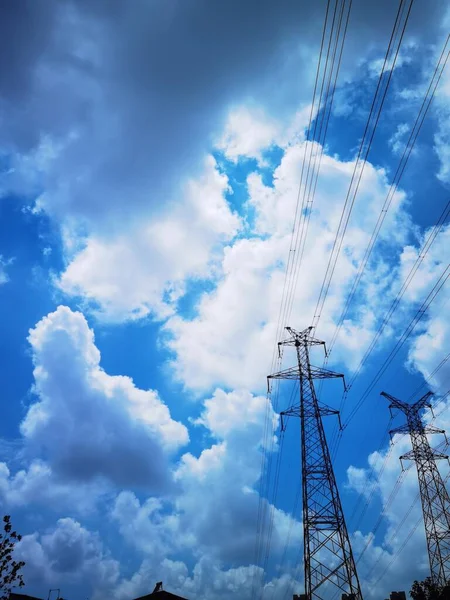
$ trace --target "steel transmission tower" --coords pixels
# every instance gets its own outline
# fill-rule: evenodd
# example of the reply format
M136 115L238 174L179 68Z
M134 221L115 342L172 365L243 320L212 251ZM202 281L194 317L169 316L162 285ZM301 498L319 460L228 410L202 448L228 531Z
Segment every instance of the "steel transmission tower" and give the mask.
M296 348L298 366L270 375L268 379L282 379L299 380L300 396L298 402L280 415L300 417L301 427L303 518L304 536L304 556L305 590L307 600L323 600L331 583L343 594L351 594L350 598L362 600L362 596L346 525L322 421L322 415L339 414L337 411L318 403L313 379L335 378L344 376L322 368L315 367L310 364L309 351L310 346L323 345L326 353L325 342L311 338L312 326L299 333L287 326L290 336L287 340L280 342L278 346L292 346Z
M445 431L430 425L424 425L421 418L420 413L426 406L432 409L429 399L433 395L430 391L415 403L411 405L401 401L387 393L383 392L380 394L390 400L389 410L398 409L406 415L407 424L390 431L390 434L398 433L409 434L412 442L412 450L401 456L400 460L412 460L416 462L424 521L431 572L431 577L436 584L442 587L450 583L450 498L435 461L439 459L448 459L447 455L432 449L427 438L427 434L441 433L445 435Z

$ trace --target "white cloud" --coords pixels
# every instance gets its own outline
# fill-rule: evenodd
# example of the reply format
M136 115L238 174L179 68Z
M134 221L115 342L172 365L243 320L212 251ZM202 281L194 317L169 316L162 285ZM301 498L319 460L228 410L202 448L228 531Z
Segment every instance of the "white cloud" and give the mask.
M122 580L112 592L114 598L121 600L150 593L157 581L162 579L166 589L183 597L194 598L201 600L225 600L234 595L245 600L250 600L255 594L265 600L269 600L273 597L282 597L289 592L301 590L303 585L299 582L292 581L289 574L285 574L278 578L274 578L262 588L258 582L259 569L255 571L253 566L243 566L228 569L207 557L203 557L195 564L191 573L185 562L166 559L156 564L151 560L144 560L136 573L131 578ZM97 595L96 600L100 600L101 596Z
M435 114L437 118L438 125L438 129L434 136L434 148L440 162L440 168L437 175L438 179L447 184L450 182L450 128L449 124L450 120L450 74L447 67L443 73L439 86L436 92L436 96L434 102Z
M140 549L162 557L175 556L179 552L188 548L194 553L211 557L215 560L234 564L249 563L254 559L256 525L259 497L254 489L260 476L262 444L268 441L263 439L263 424L267 416L269 420L269 432L274 433L278 420L266 398L253 396L246 391L226 393L218 388L211 398L205 401L203 414L197 423L205 426L214 443L202 450L197 457L188 452L182 456L176 472L176 480L180 492L172 501L172 506L152 497L141 504L133 493L123 492L116 500L112 515L126 539ZM283 511L274 508L273 551L279 554L283 548L291 521ZM302 538L298 522L293 524L291 537L293 546ZM263 503L268 511L272 510L264 498ZM276 439L272 450L277 451ZM241 414L236 410L242 406Z
M21 541L17 543L15 552L18 558L25 561L24 578L28 585L66 586L72 583L82 583L97 587L109 587L117 581L119 574L119 563L110 557L104 549L98 534L90 532L69 516L58 520L55 527L44 533L35 533L23 536Z
M414 463L409 463L408 473L402 473L399 457L411 449L409 436L394 436L395 446L390 450L372 453L368 458L368 469L360 469L350 466L347 472L350 487L362 495L357 516L370 498L372 503L360 532L354 532L353 548L356 558L365 549L363 557L359 564L359 574L365 594L370 598L376 599L394 589L402 589L409 590L414 579L424 579L429 573L429 567L421 505L417 499L418 487L417 473ZM449 417L450 413L447 408L435 424L441 428L450 425ZM379 514L380 504L384 507L383 517L380 528L373 539L373 530ZM438 436L430 436L431 443L435 446L441 441ZM444 477L449 469L439 460ZM404 422L403 417L399 417L397 422L393 427ZM428 413L424 418L429 421L432 416ZM403 546L409 535L407 545Z
M188 548L192 550L195 546L195 535L188 529L183 529L180 524L180 516L171 508L167 507L161 499L151 497L141 504L133 492L123 491L117 496L111 515L118 525L121 533L125 540L132 546L157 560L172 553Z
M448 183L450 179L450 169L448 166L450 163L450 146L449 137L443 125L440 132L435 135L435 149L440 161L441 165L438 174L438 178L444 182Z
M256 95L276 105L281 87L292 88L291 80L281 79L276 90L261 74L261 61L270 60L275 70L283 68L287 50L298 51L298 30L292 31L292 16L271 7L259 14L245 10L237 22L232 6L211 7L207 4L173 11L164 5L128 5L122 13L108 10L100 3L93 5L50 2L42 14L31 9L25 18L19 9L10 9L0 37L8 48L10 30L15 29L14 39L22 50L8 67L17 74L12 78L6 75L1 84L2 110L2 150L36 162L35 173L30 174L31 183L42 190L40 205L58 219L75 218L87 222L94 232L139 214L147 215L178 188L179 182L196 169L207 147L208 139L230 104L241 101L247 91L241 83L245 81ZM301 46L306 49L314 36L304 17L319 18L319 11L304 2L287 12L301 17ZM43 165L37 156L44 141L57 151ZM303 72L312 70L309 63L305 63ZM144 22L152 24L150 30L141 26ZM17 178L11 177L23 187L22 177ZM175 51L167 53L167 43ZM30 170L25 164L24 175ZM205 43L209 50L205 56Z
M266 186L257 173L249 175L249 204L255 211L255 238L239 239L225 248L221 270L222 276L214 290L202 295L197 306L197 315L190 320L177 316L170 317L165 326L168 347L176 354L172 363L178 377L192 390L205 390L219 384L232 388L262 389L270 366L267 351L274 343L284 279L286 261L289 254L292 224L305 146L296 143L286 149L281 163L274 173L274 186ZM291 323L300 328L311 323L354 165L354 161L344 162L324 154L299 280L293 300ZM389 188L385 172L367 164L317 334L324 339L330 338L344 305L349 287L355 276ZM396 277L391 263L388 269L381 256L374 253L359 287L359 307L343 325L336 357L351 367L356 366L362 349L368 344L376 324L375 314L388 301L390 288ZM391 258L400 253L409 219L403 207L405 193L398 191L395 195L378 239L391 247ZM306 148L306 152L320 152L320 147L315 144Z
M372 521L362 527L363 535L356 532L354 547L356 555L364 548L373 528L379 503L386 506L381 523L381 529L384 533L371 540L361 563L360 576L365 582L371 598L378 598L390 589L409 589L412 581L426 577L429 573L429 568L421 506L419 500L415 501L418 491L417 471L414 463L403 463L410 468L406 475L402 475L399 457L411 449L411 443L408 435L403 436L395 435L393 448L370 454L368 458L369 468L362 469L351 466L346 470L350 487L362 496L361 508L370 497L372 503L367 514L372 515ZM437 392L434 425L450 432L450 404L448 399L440 400L439 395L449 391L450 361L445 360L450 351L450 331L445 311L448 300L447 288L443 288L442 292L431 305L418 327L408 349L407 365L425 378L422 387L417 389L414 399L397 394L401 400L411 403L429 390ZM411 308L416 311L446 267L446 251L450 242L450 227L446 226L441 231L423 259L417 273L405 293L403 310ZM430 233L430 229L423 232L417 241L417 246L406 246L401 255L398 285L402 284L417 258L422 255L420 249ZM442 436L432 435L429 440L432 447L438 446L443 440ZM445 461L437 461L443 478L449 472ZM398 412L392 428L405 423L404 415ZM426 422L432 421L433 417L429 410L422 416ZM398 477L402 482L395 495L391 496ZM403 547L408 535L412 535L409 542ZM386 573L381 580L377 580L387 567ZM388 401L383 407L388 415ZM431 377L437 366L439 370Z
M440 364L450 352L450 325L446 316L446 309L449 297L448 281L431 304L419 325L416 333L410 345L408 356L408 364L412 369L421 373L426 380L429 388L439 393L446 393L449 388L450 360ZM409 286L405 294L406 300L413 305L423 302L447 267L447 252L450 242L450 224L443 227L422 261L416 275ZM406 246L401 258L401 276L403 279L419 255L419 248L428 237L432 229L424 231L419 247ZM438 366L438 371L429 379Z
M97 482L87 482L82 484L78 482L76 486L70 481L63 481L55 475L49 465L41 460L34 459L26 469L22 468L13 473L5 462L0 463L0 497L4 506L9 508L27 507L34 505L42 505L49 506L58 511L70 509L79 514L85 514L93 511L96 503L107 493L107 488Z
M268 408L268 402L266 398L261 396L255 396L244 390L226 393L220 389L216 389L212 397L204 401L204 410L201 417L195 422L208 428L212 435L219 439L226 439L231 433L245 430L249 441L255 437L259 442L260 429L264 415ZM278 419L269 406L269 417L273 422L271 427L277 427Z
M9 280L9 276L7 272L7 268L14 262L14 258L5 259L1 254L0 257L0 285L7 283Z
M431 111L427 118L428 121L431 115L435 118L431 130L433 137L433 148L437 156L438 161L437 178L446 185L450 180L449 158L450 154L450 129L448 125L450 118L449 102L450 96L450 76L448 70L445 66L446 56L448 58L448 27L447 23L450 14L447 9L442 18L441 30L432 42L424 49L421 69L422 79L419 83L413 86L407 86L396 93L403 105L403 110L409 110L412 106L419 110L421 102L427 93L430 83L437 86L432 100ZM390 141L396 143L396 133Z
M222 150L227 158L235 162L241 157L256 158L260 163L262 159L261 152L267 149L276 142L280 132L280 125L266 115L262 110L255 107L245 107L241 106L230 112L222 137L218 141L216 145L218 149Z
M97 316L105 320L121 321L129 319L138 319L150 314L158 318L164 318L173 312L176 302L184 293L186 281L191 278L210 278L215 261L220 257L221 244L235 236L241 225L239 217L231 210L224 196L228 189L228 178L219 172L213 158L208 156L202 175L185 186L184 197L163 209L159 215L149 220L145 219L129 228L125 227L116 236L105 238L90 236L85 241L85 246L73 255L57 284L65 293L82 297L93 307Z
M253 584L259 590L263 578L261 568L253 566L258 505L258 495L254 490L260 476L263 424L267 416L269 420L269 436L274 433L278 420L265 398L253 396L245 391L227 393L217 388L212 397L204 401L204 409L197 424L205 427L213 442L196 456L190 453L183 456L177 470L177 481L181 493L169 502L154 498L140 502L132 492L122 492L116 499L111 515L128 544L146 555L140 567L131 578L122 580L111 593L118 599L146 593L155 581L163 579L166 589L189 597L208 598L224 598L235 592L244 598L250 598ZM302 542L301 523L292 520L281 510L270 507L264 499L262 508L273 514L274 524L271 548L272 556L279 560L289 535L288 555L296 554ZM269 598L274 589L285 592L291 582L292 565L289 561L281 578L269 578L264 596ZM266 530L261 539L264 548L268 534ZM192 557L195 566L187 567Z
M405 144L404 137L410 130L410 126L406 123L401 123L397 125L395 133L391 137L388 141L392 151L395 155L399 155L405 150Z
M54 470L64 477L84 481L104 477L118 485L134 484L156 489L169 483L168 460L169 455L189 440L185 426L171 419L169 410L154 390L139 390L129 377L107 375L100 366L100 354L94 343L94 335L82 314L61 305L56 311L43 318L30 333L29 339L33 353L35 385L34 390L40 400L31 405L21 425L21 429L28 452L32 449L44 456Z
M88 221L94 232L130 217L130 213L148 213L150 206L157 207L168 189L170 197L182 177L197 167L212 132L216 130L230 106L238 106L248 98L264 99L263 109L269 114L292 114L298 105L309 101L320 29L323 18L321 7L309 2L289 3L282 12L268 2L264 11L244 10L237 20L235 7L227 3L217 8L206 3L181 9L168 9L164 2L148 5L127 4L123 11L110 11L99 1L93 5L64 2L48 2L44 13L34 7L25 15L20 8L9 9L0 36L7 50L12 45L11 34L21 51L8 66L8 73L1 82L2 112L1 150L37 161L31 179L42 190L41 205L58 219L74 218ZM348 31L343 67L346 80L355 72L355 56L363 59L385 45L386 27L390 27L393 15L389 3L383 2L355 9L352 14L353 25ZM419 26L411 22L407 31L420 43L434 37L443 15L442 1L416 10ZM23 177L15 178L23 186Z
M438 393L447 393L450 389L450 361L447 357L450 353L450 325L447 319L440 315L434 313L428 321L424 330L420 335L415 338L410 348L408 356L410 363L416 370L420 372L427 381L425 382L424 393L429 389Z
M413 50L415 50L417 46L412 40L410 43L402 45L402 50L397 56L394 69L398 69L411 63L413 58L412 56L407 54ZM371 77L379 77L384 65L385 59L384 57L375 59L368 62L368 69ZM384 72L386 73L392 70L393 62L393 53L390 57L384 68Z
M182 456L175 473L177 495L169 500L152 497L140 500L132 491L124 491L117 496L111 515L125 539L142 553L153 552L152 569L145 560L136 575L122 580L115 593L118 598L132 590L145 592L155 565L178 576L172 590L197 590L199 597L208 597L210 581L197 578L209 556L209 573L216 572L224 591L234 589L236 578L244 596L250 585L259 497L255 490L261 470L262 423L268 407L266 398L250 394L248 390L265 386L269 358L265 350L273 344L300 170L305 147L301 143L289 145L275 174L273 187L265 185L258 173L249 176L249 205L255 210L254 235L248 239L233 239L240 222L223 199L228 183L210 159L204 180L193 181L185 203L177 204L173 214L178 218L179 248L186 247L182 224L188 218L184 206L190 206L208 241L195 276L211 276L211 255L218 284L214 290L203 294L192 321L171 316L166 325L169 346L175 353L174 368L187 387L201 391L223 384L229 391L218 389L204 403L204 410L195 423L204 426L212 443ZM34 351L36 387L41 401L30 408L22 428L26 441L43 447L53 470L83 480L100 475L127 487L122 461L110 458L139 450L139 461L153 453L154 449L141 450L151 443L164 455L187 441L186 428L173 420L155 392L136 389L130 378L109 376L99 367L100 356L83 315L62 307L41 321L29 337ZM324 155L304 259L304 265L294 301L293 321L311 319L354 164ZM102 281L95 278L112 261L107 246L96 246L92 237L84 250L74 250L74 259L61 279L74 272L72 282L92 281L92 293L83 288L83 295L98 302L109 318L127 318L137 308L136 317L160 309L160 317L170 311L192 272L182 265L170 279L159 278L123 305L123 269L111 269ZM331 334L388 189L385 172L368 163L321 324L324 338ZM401 256L399 271L387 268L380 256L375 256L360 290L363 299L371 299L343 327L340 360L356 362L376 326L375 313L390 299L381 297L409 267L418 250L408 246ZM396 256L404 244L405 224L410 223L403 209L405 194L397 192L380 237ZM273 552L279 559L292 524L287 514L262 500L263 506L274 515ZM107 449L96 445L99 427L116 433ZM177 560L181 552L190 552L197 562L193 570ZM291 547L301 544L301 525L295 521L291 534ZM135 481L150 481L147 462L140 473L125 473ZM161 228L156 233L158 249L169 239L160 219ZM292 573L288 568L287 573L267 586L285 586ZM83 453L74 435L75 423L82 425ZM415 293L420 296L433 277L422 278ZM142 433L145 443L134 447L134 427ZM142 249L137 235L137 243L127 264L131 265ZM173 248L167 247L158 256L172 258ZM216 241L229 244L214 256ZM164 300L169 288L173 284L173 303ZM80 418L85 413L102 416L102 420ZM273 432L278 423L269 406ZM216 199L210 206L203 199L212 195ZM249 565L225 570L224 565ZM366 542L356 535L356 547ZM320 152L316 144L305 149ZM126 464L137 465L134 455ZM360 487L364 486L364 475L360 473ZM129 244L125 235L122 250ZM12 488L10 474L4 473ZM308 286L302 283L307 272ZM160 467L168 472L168 462Z
M205 150L205 137L216 125L219 112L249 89L272 105L294 87L295 104L307 94L312 62L306 60L292 87L292 69L281 71L288 84L281 89L265 76L267 64L277 74L297 49L300 23L302 45L307 48L316 31L310 18L297 19L289 10L246 11L239 20L231 3L220 8L201 2L178 18L157 4L130 5L117 12L94 2L65 11L65 3L49 3L42 10L7 20L2 42L20 48L1 83L3 146L18 153L11 187L23 193L23 178L42 193L37 204L62 225L68 264L58 283L63 292L81 297L100 318L114 322L151 316L162 319L172 315L189 279L219 280L216 290L203 294L193 321L172 317L167 326L177 374L187 387L203 391L222 383L229 391L215 390L199 419L213 439L210 446L184 455L175 474L183 493L174 501L175 518L170 521L165 503L153 498L139 501L130 491L118 495L113 514L123 535L131 541L141 531L140 549L145 551L157 537L161 552L172 552L173 530L194 532L196 549L203 554L192 571L178 560L144 561L138 572L115 589L118 598L151 591L156 579L163 577L174 590L207 598L227 598L233 593L249 596L252 566L224 569L220 561L248 561L254 546L254 523L258 496L253 490L259 475L261 444L258 434L267 405L264 398L251 396L247 390L264 386L269 359L265 350L273 345L303 147L278 139L277 122L244 111L234 113L222 141L223 151L234 161L241 155L259 157L274 140L288 147L271 189L256 175L249 179L250 205L257 212L253 239L233 241L241 223L224 200L228 182L210 159L202 176L192 181L184 199L161 208ZM79 480L105 477L120 485L157 483L168 469L165 458L187 441L186 428L174 421L154 390L138 390L128 377L111 377L102 370L92 334L81 314L61 308L38 324L31 334L38 401L29 410L21 428L28 447L39 448L48 463L33 462L28 470L12 475L3 468L1 482L10 498L33 494L34 481L46 483L54 473ZM294 323L309 325L353 164L324 156L320 183L292 316ZM384 172L368 165L319 330L323 338L330 336L388 187ZM50 564L55 572L82 572L109 587L118 581L114 562L105 574L81 565L109 560L88 532L70 518L44 536L27 536L29 563L38 572ZM343 326L340 360L356 362L375 325L375 311L398 273L376 256L361 287L361 307ZM378 38L386 23L386 2L363 7L364 19L356 19L350 57L362 56L354 37L366 53L367 39ZM404 241L403 194L397 194L381 236L392 257ZM280 551L290 522L282 511L275 510L274 548ZM425 10L419 26L427 32L440 7ZM285 583L283 577L268 586L268 597L279 595ZM300 14L316 10L316 3L294 3ZM204 56L205 40L215 39L211 54ZM209 28L192 33L191 25L206 22ZM77 549L64 564L67 546ZM29 35L29 25L34 19L37 35ZM293 535L301 543L298 523ZM255 66L265 65L256 77Z

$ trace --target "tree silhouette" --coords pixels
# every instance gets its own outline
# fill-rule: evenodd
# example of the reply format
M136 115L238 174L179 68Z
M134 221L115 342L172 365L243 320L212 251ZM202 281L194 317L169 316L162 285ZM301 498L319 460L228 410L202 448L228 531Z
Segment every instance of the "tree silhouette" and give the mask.
M21 540L21 536L17 532L12 530L11 519L9 515L3 516L3 531L0 535L0 600L3 600L8 598L13 587L24 587L23 577L20 571L26 563L22 561L15 561L13 558L13 553L16 542Z
M441 587L435 584L430 577L421 582L415 580L409 595L414 599L412 600L450 600L450 586Z

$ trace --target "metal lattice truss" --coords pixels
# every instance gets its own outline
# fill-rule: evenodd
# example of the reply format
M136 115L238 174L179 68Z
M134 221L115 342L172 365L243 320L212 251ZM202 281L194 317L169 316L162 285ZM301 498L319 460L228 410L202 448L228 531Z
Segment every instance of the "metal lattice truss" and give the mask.
M401 456L399 460L415 460L417 469L429 558L432 579L438 585L442 587L450 582L450 498L438 469L435 461L441 459L448 459L447 455L431 448L427 438L428 434L440 433L445 435L445 431L430 425L424 425L419 412L426 407L432 408L429 400L433 393L429 392L414 404L410 405L401 401L383 391L381 395L392 401L388 408L401 410L406 416L407 424L392 430L391 435L397 433L409 433L412 444L412 450Z
M325 346L324 342L311 337L312 327L299 333L291 328L286 328L291 337L278 344L282 346L291 346L296 347L298 366L270 375L268 379L287 379L299 381L300 393L299 402L289 407L282 415L299 417L301 422L303 519L304 535L304 560L306 596L308 600L322 600L330 594L330 587L344 594L353 594L354 600L362 600L362 596L353 555L346 526L322 421L322 415L339 414L339 412L318 402L314 386L314 379L343 378L343 375L324 369L311 366L309 358L309 347L319 345Z

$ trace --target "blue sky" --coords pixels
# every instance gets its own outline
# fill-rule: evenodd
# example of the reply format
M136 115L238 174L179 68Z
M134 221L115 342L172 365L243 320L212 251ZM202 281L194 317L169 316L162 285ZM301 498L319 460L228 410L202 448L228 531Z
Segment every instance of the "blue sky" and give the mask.
M187 598L224 600L232 595L269 599L303 591L303 573L296 558L302 545L301 502L291 517L300 478L299 424L291 419L281 444L278 418L265 389L270 371L304 153L323 151L306 141L325 2L168 2L71 1L25 2L2 5L0 85L0 307L4 318L0 345L4 399L0 451L0 502L24 537L16 552L25 562L25 592L44 598L49 588L61 588L62 597L127 600L151 592L156 581ZM439 397L449 391L449 362L426 381L449 351L448 284L444 286L370 393L365 392L449 262L450 228L447 222L440 230L346 398L341 416L345 427L334 464L355 555L365 598L385 597L393 589L408 589L413 579L428 575L424 527L413 528L420 515L415 469L409 469L395 497L388 501L401 470L398 457L409 449L408 439L397 439L391 451L384 436L390 418L382 389L407 400L424 381ZM450 73L446 67L327 365L351 379L449 199ZM311 324L395 15L393 3L354 1L302 260L286 325L302 330ZM330 344L447 35L450 16L444 2L416 1L412 10L316 333ZM256 517L260 504L274 520L267 561L255 561ZM335 408L342 403L342 383L332 380L324 385L321 398ZM280 457L281 470L276 498L272 478L262 498L268 464ZM446 428L450 421L445 399L437 410L436 426ZM277 410L288 407L291 388L282 384ZM335 419L329 416L325 426L330 444L335 434ZM320 366L324 356L314 352L311 359ZM286 353L283 369L295 358ZM396 530L411 504L406 523ZM362 397L362 407L349 419Z

